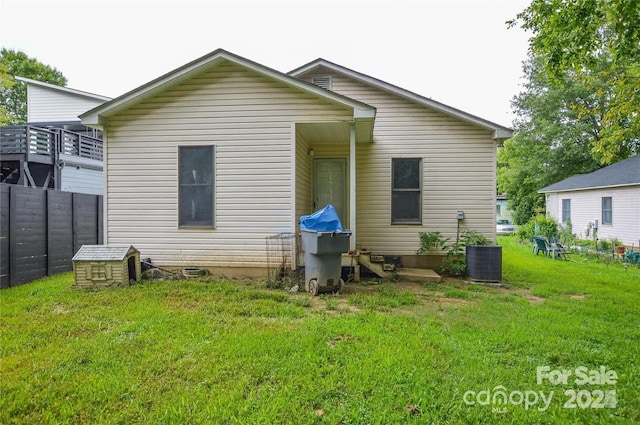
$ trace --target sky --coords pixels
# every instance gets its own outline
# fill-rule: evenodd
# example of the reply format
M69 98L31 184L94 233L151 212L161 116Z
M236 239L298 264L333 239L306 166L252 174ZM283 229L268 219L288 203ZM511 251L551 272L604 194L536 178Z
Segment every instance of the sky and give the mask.
M513 118L510 101L522 89L522 61L526 59L529 35L519 28L507 29L506 23L530 3L522 0L318 1L245 1L160 1L156 0L130 1L58 1L0 0L0 43L2 47L21 51L62 72L68 80L67 87L111 97L116 97L214 50L221 48L282 72L288 72L320 57L502 125L511 126Z

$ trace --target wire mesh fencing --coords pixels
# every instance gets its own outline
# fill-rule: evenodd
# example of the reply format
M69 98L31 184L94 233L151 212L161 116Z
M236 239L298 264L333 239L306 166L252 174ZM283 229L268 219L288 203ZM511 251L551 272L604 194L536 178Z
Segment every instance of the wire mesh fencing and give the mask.
M290 289L295 287L299 287L301 281L300 270L298 266L299 252L300 243L298 234L294 233L280 233L278 234L266 237L267 262L268 274L267 286L271 288L279 288Z

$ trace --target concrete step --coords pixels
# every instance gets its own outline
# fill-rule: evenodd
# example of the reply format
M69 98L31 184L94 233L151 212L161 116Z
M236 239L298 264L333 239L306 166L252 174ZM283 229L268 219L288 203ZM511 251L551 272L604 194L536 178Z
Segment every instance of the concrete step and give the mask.
M419 282L438 282L441 280L441 276L431 269L404 268L397 268L397 276L398 280L402 281Z

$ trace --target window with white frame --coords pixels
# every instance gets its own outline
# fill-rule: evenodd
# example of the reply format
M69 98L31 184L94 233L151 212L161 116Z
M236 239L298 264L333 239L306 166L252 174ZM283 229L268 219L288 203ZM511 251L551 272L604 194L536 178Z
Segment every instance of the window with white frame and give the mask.
M181 146L178 153L179 179L179 217L179 227L214 227L214 146Z
M392 158L392 177L391 224L422 224L422 162L421 158Z
M612 224L612 197L602 197L602 215L601 219L602 224Z
M571 199L562 199L562 223L567 223L565 222L570 221L571 215Z

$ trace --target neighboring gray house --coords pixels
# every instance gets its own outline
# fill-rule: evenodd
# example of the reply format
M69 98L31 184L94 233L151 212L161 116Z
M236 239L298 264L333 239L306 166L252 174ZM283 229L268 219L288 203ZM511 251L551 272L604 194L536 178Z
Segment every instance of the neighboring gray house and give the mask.
M95 194L103 194L103 156L102 135L100 131L82 125L78 117L80 113L104 103L111 98L18 76L16 79L27 85L27 125L9 126L0 128L0 145L1 165L0 182L36 187L48 188L71 192Z
M563 223L570 219L574 233L584 238L593 236L593 228L597 225L597 234L600 239L617 238L628 246L640 244L640 154L590 173L576 175L541 189L537 192L545 194L546 211L559 222Z
M219 49L81 115L82 124L103 130L107 157L105 187L105 243L133 245L157 264L167 266L204 266L229 275L264 275L267 264L265 238L275 234L298 232L298 218L330 203L335 206L345 227L352 230L351 249L367 248L380 255L401 256L405 267L423 260L414 254L419 245L419 232L441 231L445 237L456 237L457 211L464 211L463 225L495 239L496 145L512 135L510 129L320 58L287 74Z

